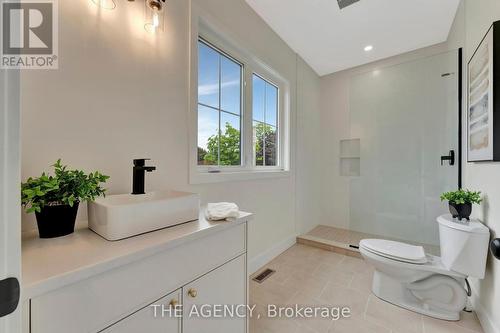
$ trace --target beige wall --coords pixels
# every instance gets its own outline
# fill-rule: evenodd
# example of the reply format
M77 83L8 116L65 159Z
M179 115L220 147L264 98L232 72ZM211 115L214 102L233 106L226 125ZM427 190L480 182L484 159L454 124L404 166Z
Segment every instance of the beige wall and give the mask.
M131 188L132 158L151 157L158 171L147 175L147 190L171 189L199 192L203 201L236 201L242 209L256 213L256 220L250 224L250 257L255 258L272 250L276 245L293 238L303 221L304 211L312 211L313 200L303 201L297 207L295 193L299 192L308 198L317 197L315 185L308 182L296 182L296 174L308 174L307 164L300 163L297 171L293 162L310 157L319 136L313 125L319 123L316 89L320 79L251 9L243 0L193 0L202 10L217 20L219 26L224 27L242 44L291 82L292 122L292 175L286 178L198 185L188 185L188 119L189 101L188 90L190 21L190 1L167 1L165 33L154 35L146 33L143 28L143 3L118 0L118 7L113 11L100 11L88 0L60 1L60 18L59 41L60 69L53 71L25 71L22 76L22 178L39 174L59 158L72 166L89 170L97 169L111 176L108 193L128 193ZM24 229L34 228L33 216L25 216ZM297 153L295 142L297 137L304 138ZM86 207L81 207L79 219L85 219ZM304 120L297 130L296 117Z
M485 201L481 206L475 208L473 214L489 226L494 237L500 237L500 164L496 163L467 163L465 169L465 183L468 188L482 191L485 196ZM500 262L491 256L488 258L487 273L485 279L481 281L474 281L474 290L479 296L479 304L481 308L482 322L487 332L500 332ZM467 63L478 44L492 23L500 18L500 2L496 0L465 0L465 28L466 33L465 58Z

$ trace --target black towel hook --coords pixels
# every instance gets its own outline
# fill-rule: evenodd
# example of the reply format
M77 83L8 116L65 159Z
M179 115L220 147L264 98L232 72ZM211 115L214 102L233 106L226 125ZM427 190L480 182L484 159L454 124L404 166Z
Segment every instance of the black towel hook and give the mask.
M495 238L497 239L493 239L490 244L490 250L493 256L498 259L500 260L500 238Z

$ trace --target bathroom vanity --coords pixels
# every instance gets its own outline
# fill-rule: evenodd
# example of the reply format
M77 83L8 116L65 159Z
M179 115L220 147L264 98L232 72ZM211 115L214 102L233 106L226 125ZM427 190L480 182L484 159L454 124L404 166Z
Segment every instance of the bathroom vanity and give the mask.
M226 222L208 222L201 214L199 220L115 242L108 241L86 228L62 238L47 240L30 237L23 240L23 299L24 333L87 333L91 332L122 333L146 332L151 333L212 333L247 333L247 319L240 318L209 319L188 315L193 305L212 304L247 304L247 223L253 215L241 212L239 217ZM183 305L184 313L180 317L161 316L162 312L177 305ZM158 316L154 317L155 308Z

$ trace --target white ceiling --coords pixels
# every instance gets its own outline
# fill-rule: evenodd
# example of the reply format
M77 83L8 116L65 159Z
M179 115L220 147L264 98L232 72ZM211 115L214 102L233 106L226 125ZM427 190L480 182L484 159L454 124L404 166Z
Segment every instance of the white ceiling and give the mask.
M321 76L438 43L446 41L456 13L460 0L362 0L342 10L338 8L337 0L246 0L249 5L269 24L274 31ZM370 52L364 52L364 46L373 45L374 49Z

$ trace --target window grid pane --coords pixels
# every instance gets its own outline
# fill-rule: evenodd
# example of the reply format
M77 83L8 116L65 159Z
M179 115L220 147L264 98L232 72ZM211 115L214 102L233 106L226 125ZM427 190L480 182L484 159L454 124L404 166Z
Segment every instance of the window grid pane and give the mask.
M231 166L241 165L241 147L240 132L241 121L240 117L233 114L222 111L220 112L221 120L221 133L219 145L220 147L219 161L220 165Z
M278 166L277 154L278 146L278 130L277 126L278 122L278 98L279 92L277 87L255 74L253 74L253 130L254 162L256 166Z
M199 105L198 110L198 165L217 165L218 161L218 154L214 154L213 151L218 151L219 143L219 114L217 110Z
M199 40L198 108L198 165L231 166L241 165L241 109L242 65L233 60L203 41ZM215 79L215 69L217 78Z
M220 107L219 98L220 79L219 74L220 63L219 54L213 49L200 41L198 44L199 49L198 74L198 101L203 104L218 108Z

